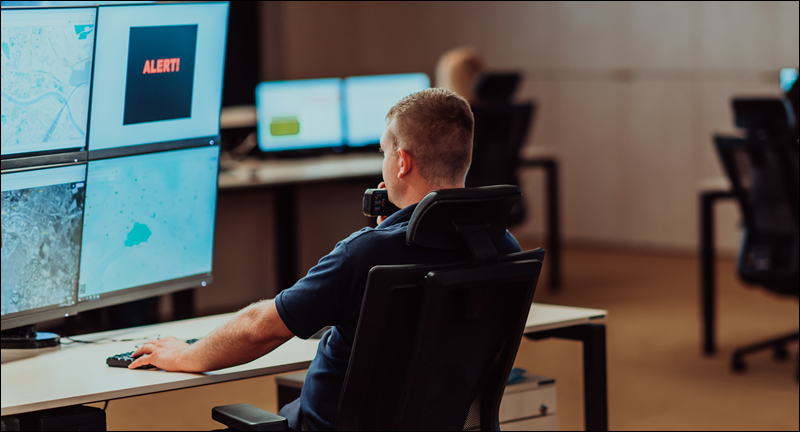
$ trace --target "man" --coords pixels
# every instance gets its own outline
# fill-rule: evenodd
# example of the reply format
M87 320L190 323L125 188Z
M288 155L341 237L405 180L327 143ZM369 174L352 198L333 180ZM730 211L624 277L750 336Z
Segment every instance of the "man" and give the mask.
M445 89L433 88L409 95L390 110L380 144L384 157L382 173L384 181L380 186L387 189L390 200L401 210L389 217L379 217L377 228L364 228L342 241L295 285L279 294L274 301L262 301L243 309L233 318L191 346L174 338L147 342L133 354L139 357L129 368L151 364L168 371L204 372L246 363L268 353L292 337L308 338L326 325L335 326L321 338L317 354L309 369L300 399L284 407L281 411L293 429L329 430L334 428L336 411L349 360L368 272L373 266L421 263L445 263L463 259L459 251L445 251L409 246L405 241L407 226L416 205L431 190L464 187L464 180L471 161L474 120L469 105L465 99ZM500 255L517 252L521 249L509 232L495 244Z

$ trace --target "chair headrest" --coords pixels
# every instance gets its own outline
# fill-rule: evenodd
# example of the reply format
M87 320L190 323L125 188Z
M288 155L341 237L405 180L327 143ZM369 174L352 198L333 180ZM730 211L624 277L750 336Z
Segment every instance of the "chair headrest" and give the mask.
M516 72L510 72L506 73L491 73L480 76L477 81L475 87L475 94L479 101L485 103L510 103L512 97L516 90L521 79L521 75Z
M505 234L509 214L514 204L521 196L520 187L507 185L435 190L424 197L414 210L407 229L406 240L408 244L439 249L459 249L465 246L461 231L467 229L485 230L492 241L499 239Z
M746 129L748 138L757 139L776 138L787 134L794 125L794 114L790 105L787 101L776 98L737 98L732 100L735 124L738 128Z

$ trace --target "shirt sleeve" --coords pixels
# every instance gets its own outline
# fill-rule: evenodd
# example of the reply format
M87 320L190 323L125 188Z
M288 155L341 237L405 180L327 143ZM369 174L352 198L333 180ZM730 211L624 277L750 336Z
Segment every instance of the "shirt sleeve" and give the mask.
M349 301L353 294L354 275L350 259L344 242L339 242L331 253L322 258L317 265L310 270L307 275L298 281L294 286L279 293L275 300L277 310L284 323L291 332L302 339L307 339L324 327L336 325L351 312L347 308L356 307L357 303Z

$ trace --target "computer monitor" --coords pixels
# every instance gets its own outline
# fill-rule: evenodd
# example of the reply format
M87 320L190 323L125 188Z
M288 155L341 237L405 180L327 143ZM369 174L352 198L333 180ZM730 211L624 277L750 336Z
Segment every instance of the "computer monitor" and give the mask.
M780 83L781 91L785 93L789 91L794 83L798 78L798 69L792 68L785 68L780 70Z
M10 159L50 154L50 158L33 159L39 162L59 163L85 158L85 154L74 154L86 147L93 54L97 8L39 8L35 9L2 9L0 68L2 79L0 105L2 129L0 150L4 169L16 167L5 163Z
M190 147L218 143L228 6L228 2L209 2L112 6L99 6L96 49L88 148L90 160L130 154Z
M379 143L385 124L386 116L391 108L401 99L410 94L430 87L430 81L426 74L420 73L406 74L349 77L344 80L344 98L346 125L346 140L348 145L356 147Z
M218 168L219 145L124 157L89 161L88 168L77 305L79 311L125 302L207 284L211 279Z
M263 82L256 87L256 102L258 125L258 139L259 147L262 152L269 152L343 146L344 139L341 106L341 79L337 78L321 79Z
M76 297L84 211L86 164L2 174L1 179L1 225L0 274L2 291L0 313L3 330L65 316L75 312Z

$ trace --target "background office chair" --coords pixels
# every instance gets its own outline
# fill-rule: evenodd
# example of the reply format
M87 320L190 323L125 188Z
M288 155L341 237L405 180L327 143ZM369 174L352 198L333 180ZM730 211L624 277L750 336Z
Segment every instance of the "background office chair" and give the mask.
M474 187L501 184L521 185L518 173L519 169L525 167L544 169L546 176L546 205L547 219L546 228L549 269L549 284L552 289L557 289L561 286L560 245L560 224L558 192L558 160L549 150L522 161L520 154L529 134L536 110L535 102L513 103L513 97L522 78L518 72L484 74L477 79L474 92L477 101L472 106L475 121L472 164L466 179L466 187ZM512 209L509 219L509 227L523 222L527 214L524 200L519 200ZM540 151L547 148L538 147Z
M748 128L747 139L715 137L716 147L742 213L744 228L742 245L737 262L737 271L742 280L749 284L758 285L776 293L798 297L800 282L798 278L799 261L798 224L800 217L798 210L798 165L799 161L797 139L787 135L792 125L791 116L787 115L783 102L779 100L734 100L737 126ZM737 349L732 356L731 367L736 371L743 371L746 367L743 358L745 354L770 348L774 348L776 358L787 357L786 344L793 340L797 340L800 334L796 331L792 333ZM758 109L759 104L766 108Z
M477 81L475 91L478 102L472 106L475 122L472 163L466 179L466 187L475 187L502 184L521 185L517 172L521 164L520 151L526 140L535 112L535 106L532 101L514 105L512 98L521 79L519 73L495 73L481 76ZM526 213L524 201L519 199L512 210L508 225L513 226L524 220Z
M413 265L377 266L370 270L349 365L337 412L336 427L340 430L465 430L470 429L499 430L498 413L503 392L518 349L544 256L543 248L499 257L492 242L504 235L510 210L521 195L517 186L497 186L485 188L453 189L430 192L418 205L409 223L406 239L410 245L445 250L464 250L464 261L445 265ZM215 407L211 417L233 428L253 430L281 422L282 418L246 404Z

